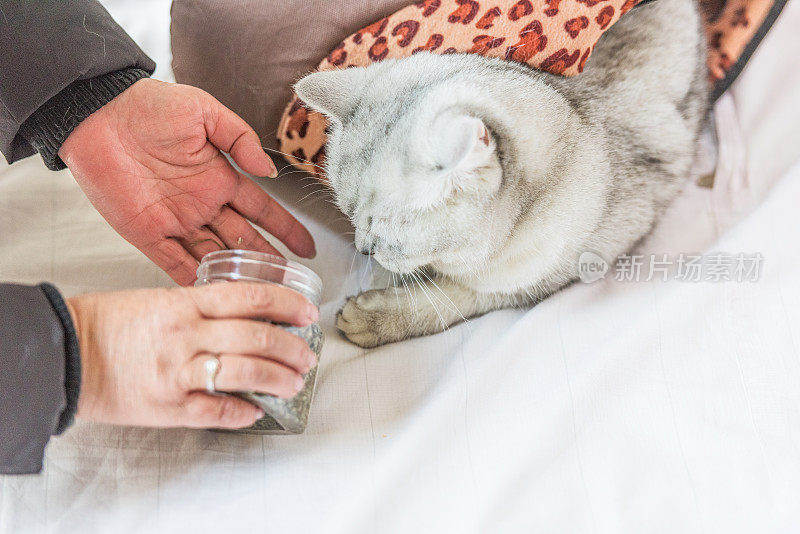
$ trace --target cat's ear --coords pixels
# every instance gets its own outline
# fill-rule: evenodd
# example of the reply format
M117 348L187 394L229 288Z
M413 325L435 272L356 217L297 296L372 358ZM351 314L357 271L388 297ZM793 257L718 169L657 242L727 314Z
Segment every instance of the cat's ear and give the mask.
M467 115L452 115L448 114L437 119L439 127L434 129L440 137L440 142L436 143L440 152L436 156L439 166L447 170L469 171L484 164L494 151L494 142L488 129L481 119Z
M302 78L294 85L294 89L299 98L308 106L315 110L320 112L332 119L341 119L349 113L356 101L355 96L366 78L366 68L352 67L345 69L315 72Z

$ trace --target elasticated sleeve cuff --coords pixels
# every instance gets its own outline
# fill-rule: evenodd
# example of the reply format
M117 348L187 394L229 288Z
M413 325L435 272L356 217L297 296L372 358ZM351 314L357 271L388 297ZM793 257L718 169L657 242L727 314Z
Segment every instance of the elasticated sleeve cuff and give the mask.
M64 430L74 416L80 385L80 356L74 327L65 303L55 288L46 284L39 286L28 286L0 283L0 474L22 474L35 473L41 471L45 448L51 436Z
M75 327L65 301L58 290L50 284L44 283L39 285L52 306L63 328L64 334L65 364L64 384L65 390L65 406L60 415L54 435L58 435L62 433L73 423L77 407L81 383L81 360L79 343Z
M27 141L41 156L46 166L52 170L60 170L67 167L57 154L63 143L74 129L91 114L98 110L140 79L148 77L148 72L138 68L127 68L89 79L74 82L50 99L37 110L20 126L19 135Z

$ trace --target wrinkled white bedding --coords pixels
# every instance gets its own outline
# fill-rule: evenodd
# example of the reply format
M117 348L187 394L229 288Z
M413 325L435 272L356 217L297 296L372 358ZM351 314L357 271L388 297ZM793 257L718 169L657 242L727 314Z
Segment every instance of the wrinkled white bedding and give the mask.
M301 183L288 178L264 185L298 213L317 236L319 255L311 264L326 282L322 314L327 337L315 401L306 435L287 437L238 436L201 431L130 429L80 423L50 443L42 476L0 477L0 532L535 532L791 532L800 526L800 254L797 214L800 198L800 71L786 67L800 50L795 28L800 24L800 6L790 3L739 81L717 106L721 163L713 191L689 183L641 253L745 252L763 254L761 280L749 283L617 282L610 278L591 285L577 284L528 311L501 310L431 337L412 340L366 352L342 340L332 328L333 315L347 295L369 284L370 273L363 257L355 254L339 215L317 198L302 200ZM52 281L67 293L171 284L168 279L102 222L66 172L50 173L34 158L0 169L0 279L24 282ZM166 28L167 2L106 2L131 33L165 64L167 36L147 29Z

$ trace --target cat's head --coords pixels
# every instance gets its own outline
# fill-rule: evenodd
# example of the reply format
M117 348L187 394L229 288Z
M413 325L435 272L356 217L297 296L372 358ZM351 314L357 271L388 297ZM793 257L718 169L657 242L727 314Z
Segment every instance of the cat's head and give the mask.
M485 71L463 72L455 56L416 55L399 61L385 61L369 67L320 72L306 76L295 85L296 92L307 106L323 113L330 121L326 150L325 171L339 207L354 224L356 249L373 256L387 269L404 274L424 266L467 266L485 263L511 231L523 200L511 192L516 177L505 175L501 130L508 125L490 113L492 98L478 81Z

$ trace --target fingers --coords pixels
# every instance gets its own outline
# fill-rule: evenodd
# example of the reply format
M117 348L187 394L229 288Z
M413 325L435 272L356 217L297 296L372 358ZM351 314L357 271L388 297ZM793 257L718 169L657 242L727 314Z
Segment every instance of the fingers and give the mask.
M194 392L189 394L184 406L186 419L185 426L193 428L243 428L253 424L264 415L263 410L241 399L231 396L215 396L199 392Z
M263 322L247 320L212 320L206 322L198 332L196 341L199 352L206 352L214 354L225 353L244 354L269 359L291 368L300 373L305 373L316 364L316 356L303 339L287 332L276 326Z
M225 284L214 284L191 290L192 297L199 311L204 317L214 319L232 319L236 318L267 319L281 323L286 323L298 326L306 326L318 320L319 314L317 307L299 293L287 288L271 284L238 282Z
M168 274L178 285L187 286L193 284L196 279L196 271L198 263L185 249L179 242L171 238L167 238L146 249L142 249L148 258Z
M300 222L249 178L240 175L237 189L230 204L237 212L266 230L282 242L293 252L302 257L311 258L316 255L314 240L308 231Z
M255 132L244 120L208 94L208 99L205 103L205 125L208 139L214 145L221 150L230 154L233 159L243 170L254 175L276 177L277 173L275 165L263 150L259 137Z
M214 232L204 228L200 228L191 238L179 239L179 242L185 249L195 260L199 261L208 253L228 248L221 238Z
M243 249L257 251L282 256L282 254L276 249L257 231L243 217L227 206L223 206L218 216L208 225L214 233L220 237L226 247L233 249Z
M274 361L251 356L235 354L222 354L216 357L220 360L220 367L214 383L216 391L229 392L250 391L274 395L283 398L290 398L296 395L304 386L303 376L295 370ZM189 361L183 369L181 386L190 391L201 391L206 389L207 374L205 368L205 362L212 356L207 354L201 354Z

